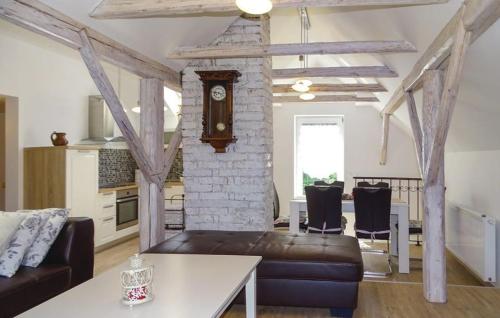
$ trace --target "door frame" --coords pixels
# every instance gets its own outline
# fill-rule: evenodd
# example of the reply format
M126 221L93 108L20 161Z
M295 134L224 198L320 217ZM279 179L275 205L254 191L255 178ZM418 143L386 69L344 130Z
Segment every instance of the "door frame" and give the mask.
M22 150L20 146L19 100L17 97L0 94L5 99L6 147L5 151L6 155L5 179L6 184L5 195L5 203L6 211L14 211L22 208L22 199L21 195L22 191L22 163L20 159L22 159Z

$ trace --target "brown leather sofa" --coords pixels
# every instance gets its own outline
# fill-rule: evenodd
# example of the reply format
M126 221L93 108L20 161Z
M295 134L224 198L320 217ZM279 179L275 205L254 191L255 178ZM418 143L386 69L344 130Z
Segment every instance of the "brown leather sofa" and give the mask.
M67 290L88 280L93 277L94 254L94 225L92 219L86 218L69 218L50 250L44 262L38 268L21 267L15 275L11 278L0 277L0 318L12 317L21 313Z
M263 261L259 265L257 269L257 301L259 305L282 306L315 307L331 308L332 315L350 317L357 306L358 294L358 285L363 277L363 263L358 241L352 237L340 235L292 234L281 232L236 232L214 231L187 231L164 242L150 249L144 253L204 254L227 255L258 255L263 257ZM242 294L236 301L243 301Z

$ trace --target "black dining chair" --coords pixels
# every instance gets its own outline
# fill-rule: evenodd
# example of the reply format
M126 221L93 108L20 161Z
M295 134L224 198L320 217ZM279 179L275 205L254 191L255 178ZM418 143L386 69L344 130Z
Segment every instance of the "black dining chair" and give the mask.
M345 183L341 181L335 181L332 183L328 183L324 181L315 181L314 184L316 186L332 186L339 187L343 190L341 191L344 192L344 187Z
M305 189L307 203L308 225L308 233L335 234L342 234L345 228L342 221L342 189L334 186L329 187L319 186L307 186Z
M359 187L370 187L372 186L369 182L363 181L359 181L361 182L358 182L356 186Z
M382 188L390 188L390 187L389 183L384 182L380 182L373 184L370 183L365 181L361 181L357 183L357 187L365 187Z
M373 185L372 186L372 187L383 188L390 188L390 187L389 183L385 182L379 182Z
M355 213L355 223L354 228L357 238L364 239L369 239L373 242L375 240L385 240L387 243L387 253L389 265L389 272L383 273L371 273L375 275L386 275L391 273L390 266L390 255L389 244L391 228L390 227L390 220L391 200L392 190L389 188L379 188L371 187L367 188L357 187L353 189ZM366 253L381 253L385 254L385 251L363 250Z
M273 208L274 228L277 229L283 229L288 228L290 227L290 223L289 218L286 218L280 217L280 202L278 193L276 187L275 183L273 183L273 198L274 196L273 204ZM300 217L299 226L300 230L303 231L303 232L307 230L307 218L303 217Z

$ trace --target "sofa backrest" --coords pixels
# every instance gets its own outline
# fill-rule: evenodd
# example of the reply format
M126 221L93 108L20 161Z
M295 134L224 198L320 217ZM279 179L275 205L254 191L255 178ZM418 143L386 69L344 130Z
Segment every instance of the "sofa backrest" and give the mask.
M71 288L93 278L94 256L94 224L92 219L81 217L79 218L69 218L50 250L44 262L46 264L65 264L70 266L72 270L71 279Z

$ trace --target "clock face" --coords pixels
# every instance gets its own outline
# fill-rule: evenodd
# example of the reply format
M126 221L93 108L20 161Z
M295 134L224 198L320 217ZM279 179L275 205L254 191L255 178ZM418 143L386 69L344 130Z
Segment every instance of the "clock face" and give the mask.
M224 87L220 85L216 85L218 86L214 86L211 90L211 97L216 101L221 101L225 99L226 97L226 91Z
M224 131L226 127L224 123L220 122L216 125L217 130L221 132Z

